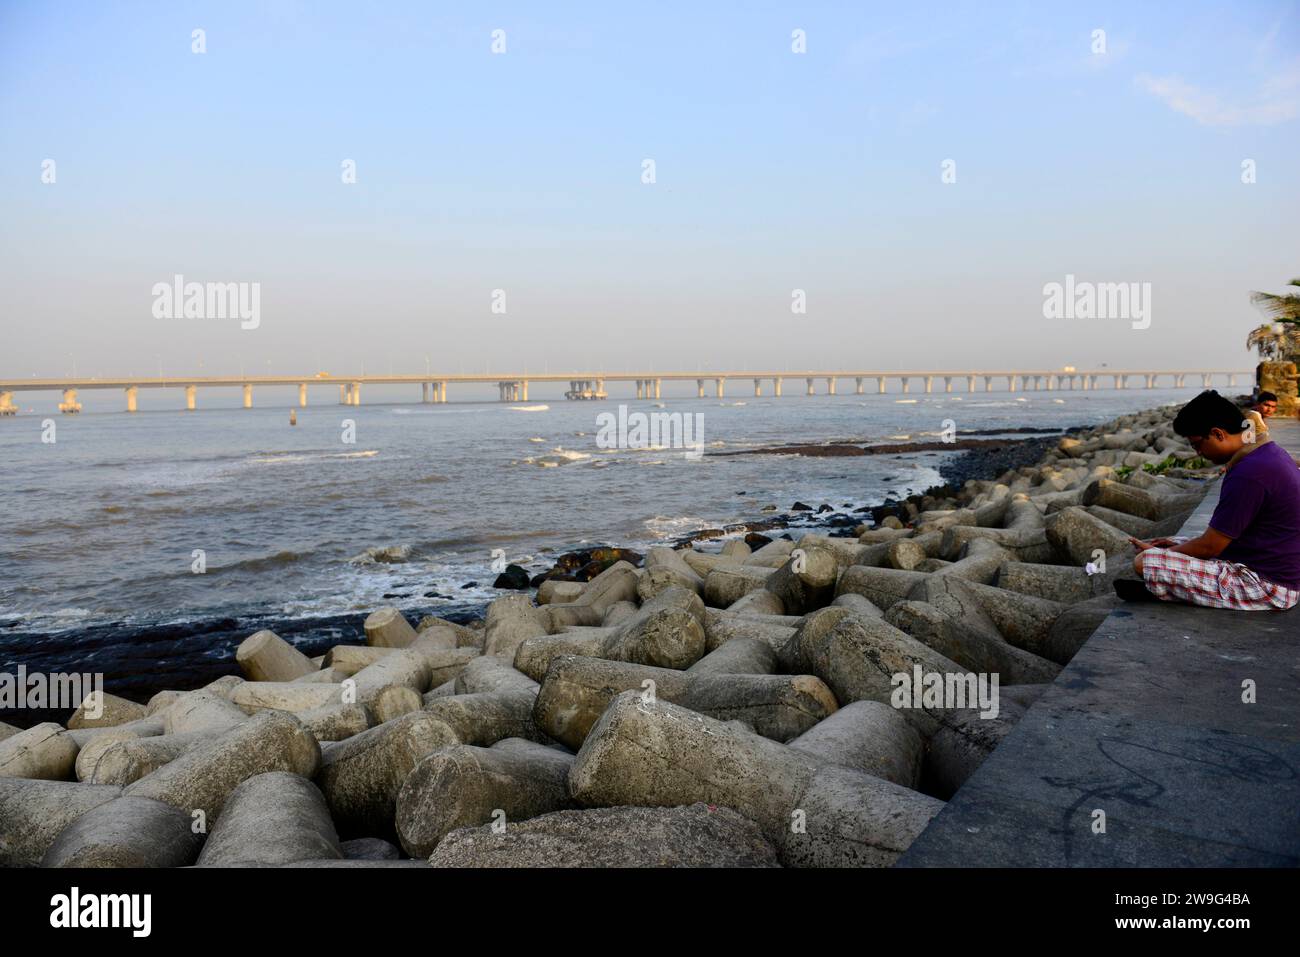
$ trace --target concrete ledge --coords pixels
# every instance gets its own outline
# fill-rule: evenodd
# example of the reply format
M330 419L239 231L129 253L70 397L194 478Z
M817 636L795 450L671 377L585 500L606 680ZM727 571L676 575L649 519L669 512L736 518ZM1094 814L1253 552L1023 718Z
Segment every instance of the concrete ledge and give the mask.
M1300 607L1286 612L1236 612L1154 602L1128 605L1112 613L1009 735L931 823L896 866L1133 867L1300 866ZM1181 531L1189 536L1203 532L1218 500L1217 482ZM1294 454L1300 450L1300 423L1270 423L1272 438ZM1242 682L1255 681L1257 704L1242 703ZM1093 833L1096 809L1105 811L1106 834Z

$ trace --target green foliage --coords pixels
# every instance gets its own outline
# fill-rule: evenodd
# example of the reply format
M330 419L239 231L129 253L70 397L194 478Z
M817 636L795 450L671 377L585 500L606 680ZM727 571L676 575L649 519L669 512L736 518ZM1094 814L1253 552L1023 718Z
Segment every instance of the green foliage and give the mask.
M1173 468L1196 469L1209 468L1213 464L1201 456L1195 456L1185 459L1179 459L1171 454L1159 463L1148 463L1143 465L1143 470L1151 474L1160 475Z

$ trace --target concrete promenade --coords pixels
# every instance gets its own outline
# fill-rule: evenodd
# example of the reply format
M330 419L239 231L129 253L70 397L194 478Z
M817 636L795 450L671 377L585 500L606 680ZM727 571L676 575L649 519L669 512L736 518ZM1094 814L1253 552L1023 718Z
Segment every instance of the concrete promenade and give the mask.
M1300 866L1300 608L1273 613L1223 611L1163 603L1133 603L1113 611L1056 680L912 846L897 866L1132 867ZM1218 483L1181 530L1186 536L1203 532L1218 500ZM1272 421L1271 436L1294 455L1300 453L1300 423ZM1256 703L1243 703L1243 682L1254 682ZM1105 833L1093 833L1097 810L1105 813Z

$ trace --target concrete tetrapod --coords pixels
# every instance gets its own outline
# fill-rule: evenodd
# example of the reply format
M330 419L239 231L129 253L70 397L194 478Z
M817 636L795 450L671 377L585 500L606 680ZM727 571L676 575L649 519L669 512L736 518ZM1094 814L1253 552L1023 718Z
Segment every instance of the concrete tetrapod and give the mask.
M230 795L198 858L198 866L270 865L317 859L343 859L343 854L335 828L323 797L315 785L300 775L278 771L257 775L242 782Z
M568 603L551 602L543 607L549 630L554 633L569 625L582 625L591 626L600 624L608 607L619 601L632 601L636 599L638 578L636 571L630 563L620 560L589 581L578 598Z
M243 641L236 651L236 660L246 677L253 681L292 681L317 670L308 657L270 630L260 630Z
M396 827L402 846L411 857L426 858L446 835L455 829L493 822L499 827L572 806L567 780L574 756L549 747L518 739L508 739L489 748L459 746L440 749L427 756L410 773L399 792L396 805Z
M391 837L396 794L407 775L424 756L439 748L459 743L455 731L437 716L421 711L407 714L332 745L324 753L317 781L336 826L345 837Z
M725 611L748 615L785 615L784 604L776 595L765 589L759 589L748 593L727 607Z
M183 696L163 712L165 735L202 731L215 732L224 731L247 720L247 714L229 700L209 692L197 691Z
M667 669L582 657L562 657L553 662L535 702L534 717L538 727L552 738L575 750L581 746L590 730L617 694L631 690L674 703L722 721L743 720L760 735L783 741L804 733L837 710L836 699L821 680L811 675L722 674L695 676Z
M114 741L99 750L94 741L85 749L88 754L81 773L88 783L114 785L125 787L168 764L197 743L212 739L215 734L200 731L181 734L163 735Z
M97 806L78 817L59 833L41 861L41 867L76 868L122 868L185 867L194 864L203 843L203 835L195 832L191 816L182 810L152 798L120 797Z
M696 804L684 807L621 807L558 811L513 824L500 833L490 827L464 828L452 832L438 844L429 861L433 867L548 868L597 867L605 868L684 867L730 868L779 866L774 850L755 823L728 808Z
M0 777L0 867L34 867L39 865L46 852L63 830L79 817L94 808L120 797L123 791L117 787L69 782L7 777Z
M908 600L893 605L885 617L888 623L971 671L1000 675L1000 682L1005 684L1034 683L1053 680L1061 669L1055 663L1009 644L998 635L990 636L986 631L966 626L963 619L953 617L929 602Z
M806 752L829 762L858 770L911 789L916 789L921 779L924 743L918 732L892 707L881 702L864 700L850 703L789 742L789 747Z
M846 609L830 607L805 616L805 622L780 655L785 669L817 675L827 684L841 705L860 700L873 700L891 704L896 684L893 676L902 674L911 677L919 665L923 674L966 675L968 670L881 619L857 617ZM935 718L926 708L905 708L900 712L925 737L938 726Z
M979 631L991 640L1003 640L1014 647L1037 655L1053 623L1068 606L994 587L942 576L935 576L917 585L907 596L909 600L928 602L969 629Z
M1062 510L1048 517L1046 532L1049 541L1062 561L1073 563L1082 569L1086 563L1097 561L1097 552L1104 553L1108 564L1120 565L1130 559L1135 550L1129 543L1127 534L1097 518L1080 507L1074 506Z
M392 837L396 798L402 782L420 760L437 749L464 743L487 746L507 737L540 737L531 717L536 693L525 689L438 697L425 705L425 710L409 713L335 744L325 751L317 781L341 834L346 837Z
M800 619L795 617L741 613L726 610L708 609L705 614L704 623L707 653L712 653L735 638L750 638L762 641L777 650L789 639ZM772 594L763 589L761 594Z
M570 790L575 799L587 806L679 806L701 801L733 808L759 825L787 866L890 866L943 806L942 802L881 779L837 765L663 701L645 703L635 691L618 695L588 736L570 773Z
M148 712L145 707L129 700L100 691L92 691L85 699L68 720L65 726L70 730L113 727L144 718ZM98 713L97 717L89 716Z
M788 614L800 615L828 604L833 599L839 572L839 566L834 552L829 548L811 542L793 551L791 557L766 578L763 588L778 596Z
M187 811L204 810L209 825L219 816L228 796L243 780L270 771L290 771L308 778L315 774L321 759L320 748L316 740L292 714L272 711L258 714L241 724L208 740L199 742L169 763L138 780L126 789L125 794L157 799ZM126 747L148 739L123 743L117 747Z
M541 609L534 605L528 594L515 594L497 598L489 604L485 621L484 654L512 658L518 646L526 639L548 634L548 619Z
M940 726L930 738L924 761L923 780L926 791L947 801L997 746L1023 715L1026 709L1008 697L1002 695L997 716L982 716L978 710L968 709L960 710L952 709L942 716Z
M416 640L417 634L398 609L387 607L371 613L364 621L363 628L369 645L378 647L399 648L409 647Z
M704 580L704 599L708 605L721 608L728 607L749 592L763 588L776 569L757 566L730 565L718 567L708 573Z
M49 780L71 780L75 775L75 764L79 748L72 735L61 726L52 722L45 722L11 736L0 743L0 777L12 777Z

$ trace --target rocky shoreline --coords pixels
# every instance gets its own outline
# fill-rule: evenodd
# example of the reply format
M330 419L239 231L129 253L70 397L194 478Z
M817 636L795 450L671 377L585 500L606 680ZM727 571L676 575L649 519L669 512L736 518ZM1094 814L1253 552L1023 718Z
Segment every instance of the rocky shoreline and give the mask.
M706 529L675 547L655 546L642 555L614 549L566 556L529 591L506 594L468 625L428 616L415 625L394 608L378 609L363 622L364 641L337 642L314 658L266 629L244 639L236 657L239 670L195 691L160 690L143 703L107 693L100 714L83 706L64 724L46 722L24 731L0 725L0 866L374 866L543 866L576 861L593 866L890 866L905 850L1117 604L1111 583L1132 575L1130 538L1172 534L1184 523L1214 475L1171 430L1173 409L1156 409L1069 434L971 448L943 475L947 485L851 514L807 507L742 528ZM914 696L897 696L899 674L918 678Z

